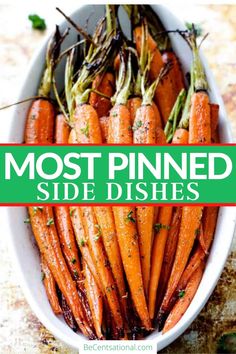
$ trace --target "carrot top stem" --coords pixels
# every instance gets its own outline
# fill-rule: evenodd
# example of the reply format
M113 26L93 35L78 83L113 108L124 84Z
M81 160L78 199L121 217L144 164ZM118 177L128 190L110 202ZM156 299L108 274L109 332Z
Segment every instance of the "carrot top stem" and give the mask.
M151 105L153 100L154 95L156 90L156 88L160 82L168 72L170 68L170 64L168 62L161 70L157 78L149 87L145 89L145 75L143 75L142 80L143 78L142 85L142 95L143 99L142 101L142 105Z
M173 107L165 127L164 132L166 136L167 140L167 142L171 142L172 139L177 127L178 118L181 111L184 106L185 101L186 97L186 90L184 89L182 89L179 94Z
M56 63L60 53L60 46L62 42L68 33L68 29L62 34L60 33L59 26L56 26L56 28L54 34L50 40L49 40L46 53L46 65L40 85L39 89L38 90L38 94L39 96L48 97L50 93L52 82L53 73L55 68Z
M72 97L75 101L77 106L87 102L89 98L90 90L89 86L97 75L98 75L107 68L109 64L112 59L116 54L118 45L120 40L119 34L115 36L113 32L109 34L108 38L103 39L99 46L95 48L91 45L90 46L88 53L85 58L81 68L79 72L77 81L75 83L72 88Z
M112 5L106 4L106 27L107 35L108 37L111 32L116 33L116 18L115 9L115 5Z
M150 66L151 58L150 53L148 50L148 43L147 38L148 40L148 27L146 19L144 19L142 23L142 30L141 47L141 51L140 56L138 60L138 65L139 67L137 75L134 86L134 95L138 97L142 97L142 85L144 85L145 86L149 70L150 70Z
M194 24L192 24L192 30L188 31L188 33L184 32L181 33L184 38L185 38L189 45L192 50L193 56L193 65L194 85L194 90L197 91L207 91L208 87L207 79L205 73L204 68L199 54L199 50L201 43L198 47L196 37L197 39L197 32L195 28Z
M56 9L59 13L61 13L63 17L65 17L66 20L81 34L87 41L91 43L95 46L96 46L95 42L92 39L86 32L87 31L85 31L80 27L69 17L59 8L57 6Z
M121 61L117 82L117 89L115 94L111 99L112 104L122 105L126 105L128 99L130 95L131 89L132 74L131 59L131 54L129 51L128 55L127 64L125 61L124 54L122 51L121 56Z
M188 129L189 123L190 112L191 100L192 96L194 92L195 82L193 66L192 64L190 75L190 86L188 90L187 96L183 110L181 120L180 118L179 127L180 128Z

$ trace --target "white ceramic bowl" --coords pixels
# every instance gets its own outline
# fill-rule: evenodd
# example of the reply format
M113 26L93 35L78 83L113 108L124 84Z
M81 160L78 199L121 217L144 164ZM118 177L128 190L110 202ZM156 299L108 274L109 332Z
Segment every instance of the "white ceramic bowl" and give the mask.
M28 302L39 319L55 336L74 348L78 349L78 344L80 340L84 338L81 334L76 334L67 326L62 318L54 315L49 305L41 279L41 274L38 251L33 238L30 227L26 226L23 221L27 216L26 207L7 208L6 222L7 226L7 235L10 239L10 244L16 264L20 278L21 284ZM166 346L178 337L191 323L196 317L205 304L214 289L222 271L231 245L235 224L235 216L236 212L234 207L221 207L219 214L215 236L202 281L196 294L190 306L184 316L174 328L164 335L155 331L147 338L155 341L159 350ZM36 94L38 86L44 66L45 57L46 41L45 42L34 57L27 74L22 89L20 93L19 100ZM211 100L220 104L220 132L221 142L228 143L232 143L232 136L229 122L227 119L223 103L215 84L214 80L205 60L203 56L203 60L207 74L210 87L210 92ZM30 103L26 103L18 106L17 105L9 132L8 141L21 143L23 140L23 136L26 114ZM89 32L93 31L95 25L103 13L104 9L103 5L97 5L94 12L94 6L87 6L81 7L73 13L72 18L82 26L85 26L86 19L91 15L89 22ZM191 58L191 54L190 50L182 38L176 35L172 35L172 41L174 49L179 57L185 72L189 70ZM183 26L175 16L162 6L152 6L158 13L166 28L170 29L183 28ZM67 47L76 41L76 32L72 29L64 44ZM122 23L124 27L128 28L127 18L123 15ZM62 70L59 70L58 78L63 83ZM62 21L62 28L65 28L66 23Z

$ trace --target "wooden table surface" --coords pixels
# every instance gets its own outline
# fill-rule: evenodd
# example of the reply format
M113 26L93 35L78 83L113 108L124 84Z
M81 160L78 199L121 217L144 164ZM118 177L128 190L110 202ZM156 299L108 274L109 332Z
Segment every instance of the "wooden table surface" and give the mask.
M39 13L47 20L48 30L52 29L54 24L61 19L54 9L57 4L68 13L76 7L76 1L69 0L65 2L52 0L49 4L46 0L39 1L24 1L16 2L12 0L0 0L0 106L14 102L29 61L35 49L39 46L42 39L46 34L31 30L27 17L31 13ZM49 353L55 351L61 354L70 354L74 352L50 334L37 319L26 302L13 267L7 244L7 235L1 233L0 254L0 353L7 354L17 354L26 353L37 354ZM231 122L233 131L236 137L236 20L236 5L187 5L185 6L171 6L171 10L184 21L200 23L204 33L209 32L210 34L202 47L212 69L225 103L228 116ZM234 241L231 252L218 285L207 304L199 316L182 336L161 353L215 353L218 340L224 332L236 332L236 280L235 276L236 266L236 242ZM0 113L2 135L7 132L4 122L11 113L11 109Z

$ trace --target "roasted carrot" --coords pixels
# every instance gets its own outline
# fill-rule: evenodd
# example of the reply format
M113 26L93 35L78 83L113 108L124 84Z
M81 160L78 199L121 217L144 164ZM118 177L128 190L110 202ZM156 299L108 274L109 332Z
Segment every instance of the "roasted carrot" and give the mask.
M111 72L107 72L102 75L97 75L92 84L92 89L98 91L107 96L112 97L114 93L115 81L114 76ZM99 118L108 115L111 108L111 103L109 99L102 96L95 92L91 92L90 94L89 103L92 107L94 107L97 112Z
M161 271L158 289L157 298L156 308L158 309L163 299L164 295L168 282L175 256L178 239L180 225L182 213L182 211L181 207L176 207L173 213L173 217L170 226L170 230L169 230L165 248L163 261Z
M100 286L100 281L97 270L91 256L89 249L88 250L87 236L86 236L82 220L82 213L80 208L78 207L70 207L70 214L76 240L83 258L86 262L98 286Z
M132 144L133 140L132 133L132 128L131 117L129 109L124 105L122 104L118 104L120 105L115 105L110 112L109 122L108 139L108 143L113 144Z
M153 95L155 91L156 86L159 82L159 77L149 88L145 90L143 81L143 97L141 106L137 109L133 127L134 133L133 140L134 144L155 144L157 141L156 136L157 126L157 117L152 105ZM139 246L140 250L142 273L145 293L148 297L148 290L150 274L151 250L153 235L154 214L155 208L151 206L145 206L141 207L137 207L137 227L139 235ZM144 76L142 80L145 80Z
M65 297L66 301L71 309L78 325L83 334L91 338L95 338L92 330L88 324L76 290L76 286L72 278L68 269L61 250L58 236L53 221L53 217L52 208L46 207L42 210L38 209L36 211L33 207L29 207L29 213L33 232L41 253L45 258L48 265L59 288Z
M163 145L161 144L165 144L167 143L166 141L166 137L163 129L159 127L157 127L156 130L156 144Z
M169 304L177 286L182 275L188 260L190 252L191 252L196 235L199 228L202 215L203 208L198 206L191 207L185 206L182 210L182 217L177 248L175 258L170 277L168 283L167 289L159 312L161 316L165 316L165 315L169 308Z
M194 93L191 98L191 105L189 123L189 143L202 144L211 143L211 112L209 98L207 91L208 85L203 66L199 55L198 48L196 41L196 34L195 29L188 39L190 45L192 49L193 57L193 70L195 79L194 80Z
M113 213L111 207L104 207L94 207L94 211L96 216L97 222L101 230L101 235L104 245L111 267L118 289L120 298L120 302L122 303L125 314L127 314L127 310L126 293L127 292L124 279L124 272L120 252L119 246L117 238L114 219Z
M108 137L109 121L109 116L103 116L99 118L100 126L101 130L102 140L103 143L107 143Z
M219 119L219 105L217 104L212 104L211 102L210 106L211 118L211 142L214 143L218 143L219 141L218 123Z
M68 267L72 275L73 279L77 280L81 280L82 278L80 266L80 262L78 254L78 249L76 243L72 225L70 217L69 208L66 206L56 206L54 209L56 226L62 249L62 251L67 262Z
M78 330L78 326L76 322L72 312L66 301L66 300L63 294L61 293L60 292L61 302L62 313L65 321L70 328L75 332Z
M26 144L48 144L52 143L53 139L53 131L54 125L55 113L53 105L49 100L45 98L46 99L38 99L33 102L28 113L26 122L25 131L25 135L24 139Z
M55 125L55 135L54 140L56 144L67 144L68 142L70 131L71 130L70 127L63 114L59 114L56 116Z
M191 100L191 107L189 125L189 144L193 143L202 144L211 143L211 115L210 108L209 97L207 93L203 91L199 91L194 93Z
M138 235L136 227L135 214L135 209L127 206L128 207L113 207L114 214L118 240L120 248L123 263L126 275L134 305L143 325L147 330L151 330L151 325L146 303L143 283L139 249L138 240Z
M138 109L141 105L142 104L142 100L141 97L133 97L128 100L127 106L130 112L131 121L132 125L134 124L134 120L135 120L136 113Z
M142 275L138 240L138 236L134 218L135 214L134 208L124 207L113 207L113 211L114 215L118 241L119 245L123 264L133 301L137 312L145 328L149 330L151 325L146 303ZM129 54L127 70L126 71L127 75L122 87L119 84L120 90L116 93L115 100L115 105L111 112L109 124L109 137L108 142L118 144L124 143L129 144L133 143L132 133L129 127L131 127L131 122L130 111L126 106L128 97L131 78L131 58ZM120 67L120 73L119 77L121 77L125 68L124 58L121 56L122 61Z
M44 256L41 256L42 279L43 281L47 296L53 311L56 315L62 314L62 310L60 306L57 294L56 285L56 283L51 271L50 270L47 264L46 260Z
M150 274L151 254L151 250L153 235L154 213L154 207L144 206L140 207L137 207L136 216L137 214L137 226L139 237L139 243L142 272L143 280L146 297L148 296L148 290Z
M85 285L86 293L90 308L91 309L92 317L96 333L98 339L104 339L101 329L103 316L103 297L101 292L95 281L95 280L86 262L84 260L83 263L83 268L85 280Z
M218 207L206 207L204 210L202 219L203 229L203 233L204 250L200 243L191 257L185 270L184 271L177 288L177 294L181 290L185 288L188 282L194 271L198 268L200 264L206 257L212 241L214 234L217 219L218 211Z
M117 292L117 288L113 277L109 261L106 254L102 240L100 227L97 222L94 211L92 207L81 207L83 223L87 237L88 241L88 246L97 269L103 290L106 297L112 314L117 328L122 337L123 327L123 321L119 301L119 297Z
M163 334L170 330L171 329L177 324L184 314L192 301L193 298L197 290L201 280L203 273L204 269L204 265L202 262L201 264L193 274L190 279L183 293L182 297L180 297L172 310L169 315L165 323L165 325L163 329Z
M87 104L83 104L76 107L73 118L75 128L73 129L76 133L75 135L78 142L82 144L98 144L102 143L102 139L101 130L99 122L99 119L96 111L91 105Z
M183 128L177 128L175 132L172 140L172 144L188 144L189 140L189 134L188 130L187 130Z
M171 77L171 81L172 81L175 88L176 96L175 100L176 99L180 91L185 87L184 82L183 72L182 71L179 60L178 59L174 52L169 50L165 50L162 54L162 58L164 63L166 64L169 62L171 62L172 66L169 72L169 74Z
M154 238L152 249L151 264L150 280L149 289L149 313L151 318L153 319L155 314L155 308L157 292L160 275L164 254L165 246L170 226L172 214L173 207L162 207L160 210L158 219L159 221L156 225L156 234Z

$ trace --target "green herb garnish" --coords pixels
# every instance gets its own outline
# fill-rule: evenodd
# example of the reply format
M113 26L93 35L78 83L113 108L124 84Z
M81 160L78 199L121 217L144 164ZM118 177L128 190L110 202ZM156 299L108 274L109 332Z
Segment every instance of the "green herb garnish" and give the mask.
M135 218L132 216L133 212L132 209L128 214L126 218L126 220L134 223L136 222Z
M36 14L32 14L28 16L28 18L32 23L32 28L35 29L43 31L46 29L46 24L45 20Z
M81 133L84 134L88 139L89 137L89 123L87 122L85 127L80 129Z
M26 224L30 224L31 222L29 218L28 218L24 220L25 225Z
M138 121L137 121L135 125L134 125L132 129L134 130L132 131L135 131L143 125L142 121L140 120Z
M49 226L54 225L54 221L53 218L49 218L47 221L46 225Z
M185 290L180 290L178 294L179 299L180 298L183 298L185 295Z
M72 264L75 264L76 263L76 259L74 258L72 258L71 261Z
M160 223L156 223L155 225L154 223L154 229L157 233L162 229L164 229L169 230L170 228L170 226Z

